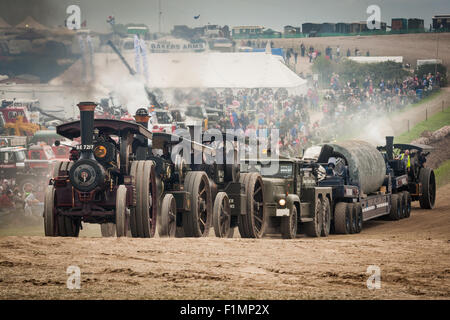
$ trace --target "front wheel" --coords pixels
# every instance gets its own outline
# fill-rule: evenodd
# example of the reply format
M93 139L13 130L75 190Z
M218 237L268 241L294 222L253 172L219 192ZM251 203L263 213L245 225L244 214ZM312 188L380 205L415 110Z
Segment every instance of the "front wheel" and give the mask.
M214 202L213 213L213 224L216 237L223 237L232 238L234 234L234 228L231 227L231 210L228 195L224 192L219 192L216 197Z
M283 238L286 239L295 239L297 234L298 223L297 216L297 208L294 204L292 208L290 211L290 215L285 217L282 217L281 224L281 233Z
M57 229L55 215L55 189L53 185L48 185L45 193L44 208L44 226L45 236L57 236Z
M127 189L124 185L120 185L117 190L116 195L115 222L116 220L116 231L117 237L126 237L128 232L129 221L128 216L128 209L126 205L126 201Z
M174 196L171 194L166 194L163 199L161 207L161 213L159 226L158 231L160 237L176 237L177 223L176 219L177 215L176 202Z

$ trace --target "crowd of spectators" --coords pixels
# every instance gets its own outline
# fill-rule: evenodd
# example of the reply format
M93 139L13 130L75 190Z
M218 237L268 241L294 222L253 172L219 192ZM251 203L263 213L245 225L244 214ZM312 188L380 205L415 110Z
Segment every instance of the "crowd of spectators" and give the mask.
M25 185L23 192L20 192L19 187L10 180L4 179L0 186L0 215L14 214L15 216L19 216L21 214L27 217L37 216L41 211L43 205L36 197L34 193L31 185Z
M283 89L274 90L269 88L232 90L194 90L186 94L179 92L176 97L178 101L193 105L202 105L221 111L219 121L210 126L224 131L228 129L241 129L247 137L254 131L258 136L268 138L272 129L279 129L279 147L280 153L289 156L301 156L303 150L311 145L334 139L348 132L350 128L363 130L363 125L369 119L388 114L401 109L412 103L416 103L439 86L440 78L439 72L437 75L410 76L400 81L381 80L376 82L368 75L361 84L354 79L344 82L336 73L331 77L330 88L320 91L314 87L309 88L305 95L290 95L287 90ZM320 121L311 121L311 113L314 113Z
M302 149L317 142L318 135L317 131L318 123L312 123L310 117L310 111L319 110L319 91L311 87L305 95L290 95L286 89L275 90L268 88L260 88L258 89L243 89L234 91L230 89L219 91L211 89L200 91L193 91L184 95L180 92L176 93L176 101L191 105L203 105L220 111L220 120L208 127L226 131L227 129L242 130L247 137L255 133L259 138L270 140L271 130L277 129L279 136L279 147L280 153L289 156L301 156Z
M438 88L440 83L440 76L438 72L436 76L430 74L419 77L416 75L407 77L402 80L386 81L383 79L375 83L369 75L360 85L354 78L350 81L341 81L339 75L335 74L331 77L330 89L325 92L323 102L321 106L324 115L321 125L331 127L328 129L338 135L349 128L345 123L362 124L367 122L360 120L383 116L402 109L409 104L417 102Z

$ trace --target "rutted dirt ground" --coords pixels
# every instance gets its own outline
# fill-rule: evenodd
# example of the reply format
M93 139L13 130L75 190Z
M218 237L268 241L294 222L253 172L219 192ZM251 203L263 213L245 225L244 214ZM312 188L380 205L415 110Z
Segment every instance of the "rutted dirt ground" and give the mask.
M439 190L435 210L421 210L416 203L410 219L395 221L374 221L366 223L362 234L342 236L333 235L328 238L299 238L295 240L269 239L258 240L205 238L199 239L185 239L79 238L51 238L26 236L20 237L9 236L0 238L0 299L233 299L446 299L450 297L450 183ZM81 270L81 290L69 290L66 286L67 277L66 268L71 265L79 266ZM381 270L381 290L367 290L366 282L369 276L366 272L368 265L378 265Z

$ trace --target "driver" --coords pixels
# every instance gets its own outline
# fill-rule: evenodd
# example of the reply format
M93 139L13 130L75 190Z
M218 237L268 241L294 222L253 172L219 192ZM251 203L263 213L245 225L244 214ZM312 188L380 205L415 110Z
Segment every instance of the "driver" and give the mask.
M335 172L334 170L336 166L336 158L334 157L330 157L328 160L328 164L326 170L326 171L327 176L335 176Z

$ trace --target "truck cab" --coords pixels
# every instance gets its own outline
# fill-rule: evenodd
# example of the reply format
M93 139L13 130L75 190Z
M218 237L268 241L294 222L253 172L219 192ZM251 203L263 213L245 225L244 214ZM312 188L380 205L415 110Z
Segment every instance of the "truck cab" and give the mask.
M322 187L317 185L317 178L315 173L316 167L305 163L301 160L292 158L281 158L277 159L272 159L269 164L264 164L260 161L246 161L241 166L241 170L251 172L260 172L263 178L264 194L268 219L268 225L266 229L266 234L275 233L281 233L283 237L291 239L296 237L298 231L303 231L308 235L317 237L322 235L325 236L330 232L323 231L323 213L324 207L330 208L330 203L332 199L332 189L329 187Z

